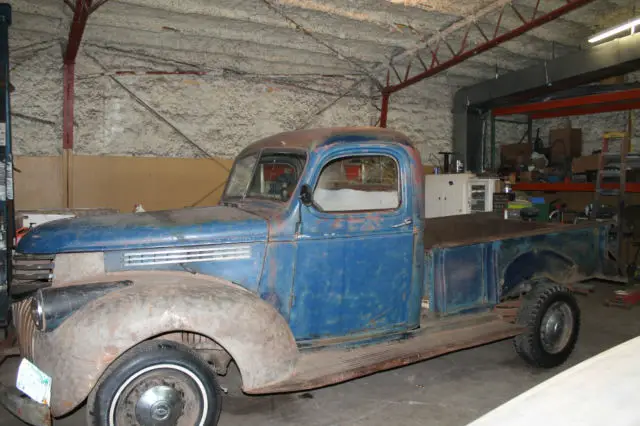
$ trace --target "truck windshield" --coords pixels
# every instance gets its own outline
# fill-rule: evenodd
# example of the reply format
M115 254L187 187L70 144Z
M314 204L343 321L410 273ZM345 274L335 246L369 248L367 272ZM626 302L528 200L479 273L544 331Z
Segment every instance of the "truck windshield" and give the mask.
M281 201L288 201L296 186L305 164L305 156L297 153L277 153L263 152L260 156L253 154L238 159L235 164L225 193L224 198L266 198Z

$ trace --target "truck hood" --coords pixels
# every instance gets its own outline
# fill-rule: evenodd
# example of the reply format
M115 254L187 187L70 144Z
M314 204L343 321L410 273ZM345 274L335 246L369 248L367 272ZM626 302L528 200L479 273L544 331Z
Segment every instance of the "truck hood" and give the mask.
M17 248L18 252L28 254L51 254L67 252L105 251L114 250L157 247L266 241L268 229L266 220L237 208L221 206L127 214L118 214L58 220L41 225L33 229L22 238Z

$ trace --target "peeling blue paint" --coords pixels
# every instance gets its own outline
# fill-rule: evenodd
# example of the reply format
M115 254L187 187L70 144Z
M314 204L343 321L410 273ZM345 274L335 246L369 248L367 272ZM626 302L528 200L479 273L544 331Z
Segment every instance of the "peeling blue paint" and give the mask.
M294 241L280 242L269 242L263 269L261 275L259 288L258 292L261 298L271 303L280 313L286 319L290 318L291 305L294 301L295 293L292 289L294 276L297 246Z
M21 240L17 248L18 252L32 254L45 254L69 252L104 251L139 248L171 247L196 245L267 241L267 224L265 220L253 214L234 208L222 206L125 214L115 214L58 220L41 225L28 232Z
M425 262L427 269L427 287L433 283L430 287L430 295L433 311L445 315L457 314L471 309L490 308L494 306L523 282L543 275L553 280L561 282L569 277L588 277L604 272L606 258L607 234L605 226L589 228L566 228L561 231L538 235L518 237L467 246L440 248L435 248L426 255Z

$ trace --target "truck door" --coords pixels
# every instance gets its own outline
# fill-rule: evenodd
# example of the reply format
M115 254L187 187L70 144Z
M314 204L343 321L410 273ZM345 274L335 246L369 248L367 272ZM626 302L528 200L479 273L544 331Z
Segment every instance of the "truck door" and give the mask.
M386 146L370 148L364 156L361 149L349 148L311 164L312 173L304 179L313 192L313 204L301 206L301 223L297 238L298 245L290 323L297 340L304 340L351 335L355 338L406 328L411 287L414 240L412 217L412 193L404 176L411 176L405 151L393 150Z

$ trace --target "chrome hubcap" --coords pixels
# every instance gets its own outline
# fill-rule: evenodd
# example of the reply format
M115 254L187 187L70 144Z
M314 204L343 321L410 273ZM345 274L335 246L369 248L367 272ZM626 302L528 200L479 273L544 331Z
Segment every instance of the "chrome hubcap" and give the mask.
M540 329L541 342L544 349L547 353L554 354L561 352L566 347L570 340L573 330L574 321L571 309L565 302L554 302L548 309L542 319Z
M135 411L136 418L139 423L144 426L157 426L172 425L176 423L183 410L184 404L178 391L171 387L162 385L153 387L144 392L136 404Z
M206 391L203 382L193 373L184 367L168 364L160 364L143 369L126 380L117 391L109 410L109 426L203 426L209 410Z

